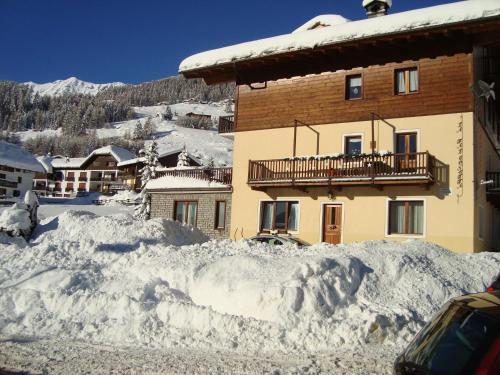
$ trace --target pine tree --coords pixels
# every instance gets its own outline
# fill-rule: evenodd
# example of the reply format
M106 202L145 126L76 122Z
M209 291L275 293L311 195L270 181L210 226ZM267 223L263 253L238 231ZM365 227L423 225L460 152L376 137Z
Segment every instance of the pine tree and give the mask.
M141 174L141 189L140 196L141 200L140 204L136 207L135 214L136 218L143 220L148 220L150 217L150 205L151 203L150 194L148 194L146 188L148 183L151 179L156 177L156 170L159 165L158 158L158 153L157 144L154 139L150 144L147 150L141 150L140 154L144 155L144 167L139 171Z
M148 117L148 118L143 128L144 138L148 138L152 137L156 130L156 128L151 117Z
M167 106L165 112L163 116L164 118L164 120L171 121L173 118L173 116L170 106Z
M177 167L180 168L188 167L190 166L189 157L187 151L185 146L178 156L178 158Z
M134 130L133 137L134 140L137 140L144 139L144 130L142 125L140 121L137 121L136 126Z

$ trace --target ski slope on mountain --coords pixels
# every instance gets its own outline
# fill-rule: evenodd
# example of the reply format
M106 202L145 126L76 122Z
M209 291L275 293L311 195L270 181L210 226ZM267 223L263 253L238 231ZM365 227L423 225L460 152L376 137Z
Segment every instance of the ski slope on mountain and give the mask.
M53 82L43 83L41 84L33 82L25 82L24 84L29 86L33 89L33 93L37 93L41 96L60 96L66 94L77 94L94 95L107 88L126 85L124 83L118 82L99 84L83 81L75 77L71 77L64 80L57 80Z
M132 136L138 120L143 126L149 116L156 127L155 138L158 143L160 153L181 149L185 146L190 153L206 164L213 160L216 166L232 166L233 141L219 135L214 124L214 130L203 130L179 127L175 123L175 117L173 121L162 120L162 115L166 109L166 105L144 107L133 107L138 119L108 124L105 128L97 129L97 136L102 139L116 137ZM176 116L183 116L190 112L212 116L215 124L219 116L231 115L226 112L224 103L195 103L185 102L170 105L172 113ZM43 131L34 131L30 130L16 133L23 142L38 136L62 136L61 130L48 129Z

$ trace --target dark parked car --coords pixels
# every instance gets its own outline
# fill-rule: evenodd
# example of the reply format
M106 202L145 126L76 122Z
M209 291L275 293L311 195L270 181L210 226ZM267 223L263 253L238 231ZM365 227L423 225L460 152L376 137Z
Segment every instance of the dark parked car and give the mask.
M451 300L437 314L418 334L403 353L397 359L394 365L394 374L401 375L500 375L500 291L462 296Z
M500 274L498 274L496 278L493 280L491 284L487 289L488 292L491 292L500 290Z
M294 244L300 247L306 246L310 246L310 244L297 238L288 236L268 235L258 235L249 239L251 240L269 244L275 246L280 246L284 244Z

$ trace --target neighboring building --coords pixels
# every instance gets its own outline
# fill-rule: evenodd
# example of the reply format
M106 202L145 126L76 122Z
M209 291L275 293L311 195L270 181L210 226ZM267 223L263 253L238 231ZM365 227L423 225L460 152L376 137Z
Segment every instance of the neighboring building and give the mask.
M364 0L369 19L355 21L336 18L333 26L311 23L294 33L210 51L193 56L181 62L180 71L186 78L203 78L208 84L235 81L237 88L234 124L224 129L234 137L234 166L231 232L248 237L260 232L276 232L292 234L312 243L320 242L341 243L379 239L402 240L413 238L428 240L459 252L500 249L500 100L491 92L500 85L500 8L498 0L465 1L386 16L391 1Z
M122 178L123 182L129 189L140 190L141 183L140 172L144 165L144 157L138 157L140 158L135 158L118 163L118 167L122 173ZM158 159L160 165L164 168L174 168L177 164L179 155L184 149L175 149L168 151L159 154ZM191 166L201 166L202 162L198 158L191 154L187 153L188 164Z
M171 219L196 227L211 238L220 239L229 238L229 234L231 211L231 186L232 168L224 168L209 169L203 168L185 168L181 169L174 168L158 173L158 178L151 180L147 186L147 190L151 195L151 218L161 217Z
M93 192L112 193L126 188L121 177L121 172L118 163L135 158L135 155L123 148L112 145L100 148L95 150L85 158L45 157L40 157L39 160L44 166L44 172L37 175L34 181L34 190L40 195L44 195L68 197L74 196L79 192Z
M212 121L212 116L210 115L203 114L191 112L189 112L185 114L185 117L191 118L199 120Z
M10 201L19 199L23 199L26 192L31 190L35 173L43 171L43 167L31 153L19 146L4 141L0 141L0 199Z

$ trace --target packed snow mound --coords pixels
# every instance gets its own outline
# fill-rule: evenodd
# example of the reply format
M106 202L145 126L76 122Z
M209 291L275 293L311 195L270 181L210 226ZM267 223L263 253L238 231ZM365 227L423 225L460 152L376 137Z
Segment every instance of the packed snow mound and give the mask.
M13 233L29 232L31 228L31 223L29 211L27 211L25 204L21 203L15 203L10 207L4 210L0 214L0 231L12 232Z
M192 349L227 349L246 354L253 353L261 355L263 351L305 353L343 348L359 348L370 343L395 348L405 345L430 317L449 298L469 292L481 292L500 267L500 254L485 253L470 255L455 254L434 245L417 241L398 243L379 241L337 246L322 244L303 249L288 245L279 248L248 241L212 241L181 246L170 245L184 235L193 243L200 238L194 230L167 221L134 222L127 216L97 217L91 214L70 212L44 222L39 235L29 244L14 242L3 245L0 254L0 338L21 337L52 337L118 346L185 347Z
M183 225L178 222L162 219L143 221L136 220L131 215L121 214L110 216L98 216L93 213L82 211L69 211L58 216L42 221L32 237L35 244L43 244L47 243L58 244L60 248L96 251L126 252L135 250L140 246L156 244L166 246L170 245L191 244L199 242L205 242L208 238L199 230L190 226Z

